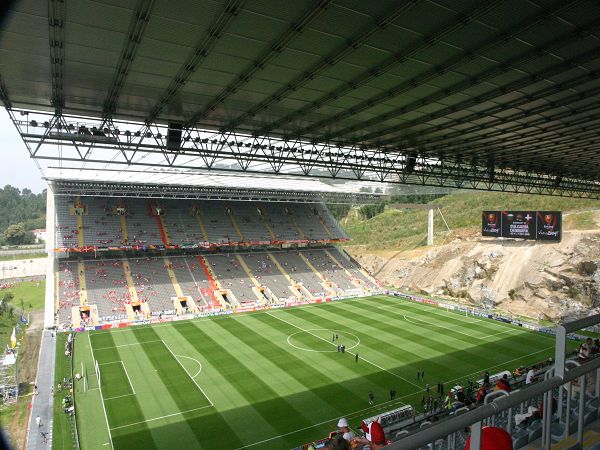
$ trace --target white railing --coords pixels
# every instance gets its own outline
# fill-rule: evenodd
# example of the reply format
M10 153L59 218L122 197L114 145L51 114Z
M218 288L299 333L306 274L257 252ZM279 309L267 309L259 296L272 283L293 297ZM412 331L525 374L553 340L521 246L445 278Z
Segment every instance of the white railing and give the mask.
M493 424L496 417L506 412L508 416L507 431L512 431L513 412L534 400L543 397L543 405L541 448L549 450L552 442L568 436L577 429L576 439L580 449L582 445L585 423L586 407L592 402L596 402L595 408L600 410L600 356L582 364L576 361L566 359L566 338L569 333L600 323L600 314L558 326L556 330L556 346L554 366L546 372L544 380L495 399L477 408L402 438L385 448L391 450L410 450L424 447L437 449L441 441L447 444L446 448L455 448L456 435L467 427L471 428L471 439L470 450L481 450L481 429L486 424ZM588 390L588 377L591 374L595 376L595 385L592 397L586 395ZM555 415L552 408L555 389L558 389L558 408ZM578 391L576 416L571 409L574 399L574 386Z

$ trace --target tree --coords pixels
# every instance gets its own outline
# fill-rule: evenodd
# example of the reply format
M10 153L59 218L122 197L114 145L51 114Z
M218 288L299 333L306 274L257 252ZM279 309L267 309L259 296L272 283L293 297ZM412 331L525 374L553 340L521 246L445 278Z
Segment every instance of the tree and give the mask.
M35 237L32 232L28 231L23 223L17 223L9 226L4 232L2 236L4 241L8 244L13 245L18 245L31 244L35 243Z

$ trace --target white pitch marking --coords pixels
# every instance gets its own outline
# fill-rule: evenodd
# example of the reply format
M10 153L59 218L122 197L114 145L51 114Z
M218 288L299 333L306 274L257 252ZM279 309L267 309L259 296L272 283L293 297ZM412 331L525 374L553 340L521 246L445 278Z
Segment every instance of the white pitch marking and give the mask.
M208 408L213 407L212 403L211 405L207 405L202 407L195 408L188 410L174 413L158 417L149 419L142 421L116 427L115 427L110 430L115 430L133 426L149 422L160 420L166 418L191 412Z
M199 368L198 372L193 376L190 378L194 378L199 375L202 370L202 365L197 359L190 357L182 355L176 355L176 357L180 358L184 358L189 359L194 361L198 364Z
M138 345L147 344L145 343L162 342L159 340L151 340L149 341L138 342L134 343L124 344L113 346L98 348L97 347L96 351L108 349L124 347Z
M352 417L356 415L365 415L366 411L371 411L380 407L386 404L394 404L398 402L402 404L399 400L412 396L418 393L420 391L417 391L398 398L396 400L383 402L373 406L345 414L341 414L333 418L302 428L283 434L249 444L234 450L241 450L247 448L256 446L277 439L329 423L330 424L335 421L340 417ZM544 349L495 365L482 370L446 381L443 383L450 383L457 380L462 379L471 375L495 368L526 357L534 355L553 348L555 347L549 347Z
M214 406L211 400L210 399L203 390L198 384L191 376L187 370L181 363L174 353L172 351L168 345L163 341L162 341L165 346L172 355L174 358L183 369L188 375L193 382L203 394L210 404L210 406Z
M111 431L108 421L107 415L105 407L104 402L102 391L100 384L101 384L100 379L98 379L98 388L100 392L102 406L106 422L108 434L109 434L109 438L111 449L115 450L114 449L112 438ZM88 333L88 339L93 360L96 361L93 350L92 343L91 345L90 333Z
M308 333L332 345L336 345L336 344L315 334L300 327L282 318L276 316L267 311L266 314L300 330ZM408 380L403 377L388 370L366 359L361 357L361 360L376 367L381 370L386 372L408 383L421 389L422 387ZM348 353L352 355L356 354L350 351Z
M290 342L290 338L297 334L304 332L317 331L327 330L325 331L333 332L331 329L317 328L314 329L308 329L303 331L299 331L291 334L288 336L287 341L290 346L299 350L306 351L321 353L335 352L335 350L319 350L309 349L297 346ZM360 344L360 340L357 336L352 333L348 332L344 332L344 335L351 335L357 340L356 344L346 349L347 351L351 350L356 347ZM338 332L340 334L342 333ZM308 333L311 334L313 333Z

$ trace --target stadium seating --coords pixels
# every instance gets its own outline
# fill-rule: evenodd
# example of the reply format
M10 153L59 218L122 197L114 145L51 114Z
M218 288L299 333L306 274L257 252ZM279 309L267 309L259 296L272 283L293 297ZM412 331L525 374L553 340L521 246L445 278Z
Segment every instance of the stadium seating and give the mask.
M68 326L71 322L71 307L79 305L82 298L78 270L82 271L81 275L87 288L85 297L89 305L97 305L100 322L144 318L140 310L131 311L131 305L141 304L147 306L149 315L175 314L179 298L190 298L197 310L230 309L279 303L305 301L321 298L352 294L361 295L376 287L373 280L360 285L351 271L360 271L335 248L315 249L219 253L198 255L180 255L124 256L82 260L64 259L59 262L57 301L58 323ZM345 264L349 269L341 268Z
M346 235L323 204L260 203L256 202L131 199L121 199L90 197L73 198L56 197L56 247L61 250L100 250L108 248L136 246L141 247L194 247L203 244L222 245L234 243L250 243L261 245L281 242L332 241L348 239Z

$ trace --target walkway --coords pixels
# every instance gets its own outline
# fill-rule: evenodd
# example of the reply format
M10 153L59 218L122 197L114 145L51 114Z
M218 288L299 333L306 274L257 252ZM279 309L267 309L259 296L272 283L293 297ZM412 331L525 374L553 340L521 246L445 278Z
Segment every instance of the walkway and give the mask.
M53 398L50 393L54 383L55 365L56 339L49 330L44 330L42 338L40 357L38 365L37 378L38 395L33 395L31 414L29 422L29 432L27 450L44 450L52 448L52 427L53 405ZM41 432L48 433L48 441L44 444L42 440ZM41 427L38 428L35 419L38 415L41 419Z

